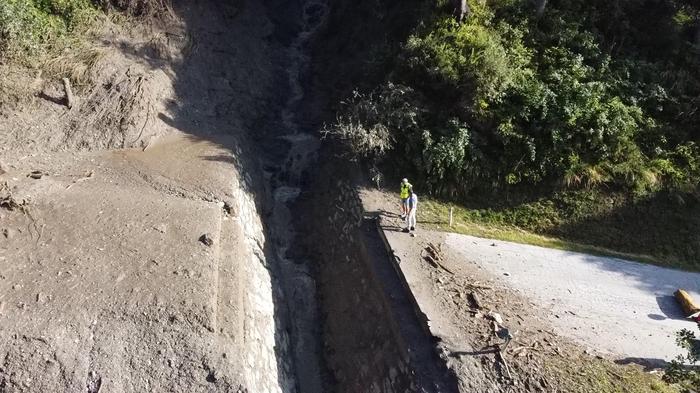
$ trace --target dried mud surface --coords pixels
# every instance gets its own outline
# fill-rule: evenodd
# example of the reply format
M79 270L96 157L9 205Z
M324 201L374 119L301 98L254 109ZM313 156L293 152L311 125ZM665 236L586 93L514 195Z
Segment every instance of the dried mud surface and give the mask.
M300 344L289 334L290 309L274 265L278 263L277 237L270 236L263 221L273 209L273 190L262 157L285 157L290 145L255 145L285 132L280 127L287 98L296 94L284 69L297 63L285 37L300 33L294 26L300 16L275 7L274 1L228 3L209 0L198 2L176 2L177 19L159 27L107 28L99 45L106 54L96 68L94 86L77 90L78 104L69 110L63 104L58 83L45 76L16 78L34 83L28 100L12 106L0 106L0 257L0 392L144 392L149 391L194 392L214 391L291 392L298 388L297 371L289 351ZM302 5L293 3L290 12Z

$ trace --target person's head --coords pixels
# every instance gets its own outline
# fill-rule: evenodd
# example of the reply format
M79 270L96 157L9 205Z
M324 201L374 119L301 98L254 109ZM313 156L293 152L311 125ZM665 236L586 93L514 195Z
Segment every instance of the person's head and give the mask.
M408 183L408 179L407 178L403 178L402 180L402 184L406 184Z

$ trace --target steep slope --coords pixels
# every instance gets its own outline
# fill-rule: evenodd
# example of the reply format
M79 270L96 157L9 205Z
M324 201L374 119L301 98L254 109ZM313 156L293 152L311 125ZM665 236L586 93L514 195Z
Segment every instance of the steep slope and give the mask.
M5 391L230 391L296 391L295 363L288 353L290 346L288 306L273 272L277 253L260 218L272 199L250 138L280 110L287 80L278 88L278 71L291 60L284 46L272 37L274 30L264 3L251 2L240 8L212 0L176 7L182 23L171 23L154 36L165 38L154 53L152 43L117 30L102 42L109 54L98 67L97 86L78 94L79 105L69 110L45 98L62 92L49 80L42 89L46 94L4 114L2 156L3 163L0 220L0 319L0 390ZM40 179L25 176L32 171L42 171ZM204 235L214 242L210 246L199 240Z

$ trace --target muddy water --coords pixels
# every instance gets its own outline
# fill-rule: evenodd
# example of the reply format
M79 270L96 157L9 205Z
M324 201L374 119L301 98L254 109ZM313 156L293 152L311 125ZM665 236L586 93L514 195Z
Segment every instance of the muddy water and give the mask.
M300 128L297 112L304 98L302 79L309 65L309 58L306 52L307 45L322 22L327 11L327 3L322 0L301 0L302 16L300 32L288 49L290 62L287 69L290 94L280 114L282 125L278 138L289 146L288 152L281 162L269 162L268 167L278 168L272 173L268 173L272 183L274 202L270 223L271 233L275 246L278 265L277 278L285 294L290 322L291 351L294 357L298 391L305 393L323 392L322 373L322 353L320 316L318 310L316 284L311 273L310 262L302 257L289 256L296 234L295 224L301 219L290 207L301 193L304 173L316 160L320 142L313 131Z

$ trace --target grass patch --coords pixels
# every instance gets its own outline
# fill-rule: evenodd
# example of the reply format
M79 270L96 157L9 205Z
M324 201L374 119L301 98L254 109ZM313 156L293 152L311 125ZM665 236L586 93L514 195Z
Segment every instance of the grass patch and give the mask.
M616 200L614 196L586 192L575 194L570 193L549 198L503 207L471 207L423 197L421 208L421 221L433 229L544 247L633 260L668 267L700 271L697 255L700 250L700 238L696 229L700 223L696 205L668 203L668 199L627 202ZM453 208L453 226L449 227L449 208Z
M0 62L16 69L35 70L38 77L55 80L66 77L72 81L74 88L79 89L89 86L92 82L94 66L105 56L106 50L95 43L95 38L108 19L106 15L96 7L92 0L2 0L0 4ZM26 88L26 81L7 78L0 82L0 103L10 104L34 93Z
M90 0L4 0L0 5L0 54L3 58L18 62L31 67L37 67L51 57L59 53L73 49L83 36L93 27L99 12Z
M676 387L661 380L659 376L647 373L636 366L621 366L602 359L591 359L573 363L559 358L547 359L546 367L559 377L557 382L563 391L575 393L593 392L600 393L641 393L645 392L678 393Z

